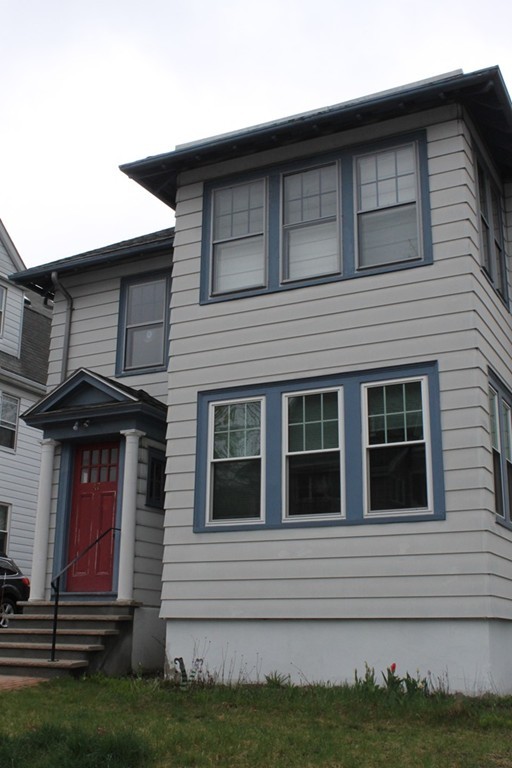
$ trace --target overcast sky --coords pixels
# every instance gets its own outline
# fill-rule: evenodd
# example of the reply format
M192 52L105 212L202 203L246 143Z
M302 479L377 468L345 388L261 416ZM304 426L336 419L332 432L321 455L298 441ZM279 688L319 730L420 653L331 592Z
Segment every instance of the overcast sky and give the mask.
M386 0L113 0L0 0L0 216L27 267L55 260L173 225L172 211L120 172L118 165L174 149L177 144L322 107L458 69L468 72L498 64L512 92L512 0Z

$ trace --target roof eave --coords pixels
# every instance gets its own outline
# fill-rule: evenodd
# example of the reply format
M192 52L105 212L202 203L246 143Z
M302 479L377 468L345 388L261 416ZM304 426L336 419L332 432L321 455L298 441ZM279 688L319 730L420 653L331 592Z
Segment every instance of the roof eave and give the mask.
M492 67L467 74L458 73L348 102L285 119L182 146L168 153L121 165L122 171L166 204L175 207L177 180L180 172L221 161L259 152L274 147L293 143L317 136L336 132L390 118L399 112L403 114L420 111L442 103L459 102L471 107L470 100L479 94L492 98L500 114L502 124L511 138L509 166L512 170L512 105L499 68Z

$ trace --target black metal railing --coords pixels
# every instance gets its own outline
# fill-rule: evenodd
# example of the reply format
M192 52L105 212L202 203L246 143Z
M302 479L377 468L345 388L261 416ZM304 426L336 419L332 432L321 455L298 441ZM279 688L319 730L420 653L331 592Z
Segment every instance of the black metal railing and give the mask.
M55 657L58 620L59 603L60 595L60 583L62 576L86 554L92 549L99 544L100 541L111 532L117 533L121 530L115 527L111 527L102 533L61 570L52 581L51 585L54 592L54 609L53 618L52 643L50 661L52 662L56 661Z

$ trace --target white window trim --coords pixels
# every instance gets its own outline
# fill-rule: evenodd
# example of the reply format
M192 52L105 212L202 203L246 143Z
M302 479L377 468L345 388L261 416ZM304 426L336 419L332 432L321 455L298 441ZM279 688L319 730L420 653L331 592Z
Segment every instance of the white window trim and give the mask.
M221 527L265 524L266 463L266 426L265 397L242 397L210 402L208 412L208 446L207 469L207 486L206 490L207 512L206 527ZM260 402L260 465L261 469L260 476L260 516L256 518L232 518L224 520L213 520L212 515L213 489L212 476L214 437L214 418L215 408L224 405L243 404L251 402Z
M336 160L317 165L302 167L295 170L281 173L280 178L279 243L279 256L280 284L300 285L304 281L320 279L343 274L343 261L341 228L340 223L342 219L342 183L340 161ZM284 223L285 189L285 177L306 173L312 170L316 170L330 166L335 166L336 182L336 214L335 219L337 235L337 270L312 275L302 278L295 278L285 277L286 268L286 240L285 233L292 230L307 227L308 222L289 226ZM325 219L316 219L309 223L322 223Z
M395 517L433 514L433 486L432 449L430 429L430 420L428 376L414 376L396 379L376 380L362 385L362 395L361 399L363 434L362 446L363 484L363 514L366 519L391 516ZM406 383L412 383L417 381L421 383L423 426L424 439L420 441L408 441L404 443L395 443L391 445L398 445L425 444L426 477L427 487L427 506L418 508L392 509L369 511L369 474L368 457L369 441L368 418L368 389Z
M282 394L282 470L282 490L281 494L282 504L282 522L316 522L324 520L336 520L345 518L346 497L345 471L344 430L343 417L344 411L343 386L286 392ZM336 513L312 515L288 515L288 484L287 459L290 454L288 440L288 398L327 393L335 391L338 395L338 450L340 457L340 512ZM314 451L307 451L308 454L321 454L327 451L322 449Z
M219 297L228 296L233 293L264 289L268 288L268 199L269 195L268 184L268 179L265 175L245 181L241 181L236 183L216 186L211 193L211 208L209 242L210 283L209 288L209 296L214 297ZM260 235L253 234L240 237L232 237L219 240L214 240L215 214L215 197L217 192L228 189L234 189L238 187L242 187L258 181L263 182L263 218L261 235L263 242L263 282L258 285L230 290L214 290L215 265L214 260L214 255L215 245L222 243L234 242L238 240L248 240Z
M0 389L0 426L2 426L2 401L3 397L8 397L15 401L17 405L15 422L13 423L14 443L12 447L0 445L0 450L6 451L10 453L16 453L19 427L19 416L21 401L20 403L20 398L10 393ZM13 424L10 422L6 422L6 424ZM3 427L9 429L9 426Z
M152 278L132 281L126 285L126 303L124 313L124 322L123 363L123 371L130 374L153 369L154 368L162 368L165 364L165 348L167 308L166 306L167 298L162 308L162 316L160 320L129 324L128 318L130 303L130 295L132 289L144 285L148 285L160 283L164 283L164 295L167 297L167 277L161 275ZM127 360L128 341L129 331L135 329L142 329L146 326L161 325L164 342L161 361L147 365L128 365Z
M356 270L361 273L373 269L409 263L415 263L424 261L422 230L422 199L420 183L421 170L419 152L418 141L408 141L403 143L398 143L385 148L354 154L353 159L352 175L353 181L354 231L354 253ZM374 156L379 154L403 148L413 146L415 163L415 188L416 222L418 242L418 256L410 259L402 259L391 262L387 261L365 266L360 264L359 229L359 216L366 211L359 211L358 196L359 190L358 183L357 162L360 158ZM389 208L402 206L391 206L382 208L377 208L372 210L385 210Z

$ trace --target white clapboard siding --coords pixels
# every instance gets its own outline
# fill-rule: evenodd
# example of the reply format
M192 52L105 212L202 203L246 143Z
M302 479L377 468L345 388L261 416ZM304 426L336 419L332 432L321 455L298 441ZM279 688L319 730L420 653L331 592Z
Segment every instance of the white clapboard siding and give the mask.
M29 575L31 570L36 507L38 495L41 432L26 425L23 420L19 418L15 450L0 449L0 502L8 504L10 509L7 553L16 560L23 571ZM23 395L20 399L20 413L22 413L36 402L36 395ZM0 385L4 392L20 397L19 389L14 390L11 385Z
M122 268L114 266L96 270L87 281L78 276L62 277L61 281L73 298L73 306L67 375L81 368L87 368L108 377L115 377L121 277L141 275L154 270L170 269L170 256L163 255L137 263L123 264ZM65 299L61 293L57 293L55 302L49 362L49 389L59 384L62 377L62 359L67 307ZM143 388L151 395L161 400L166 398L167 376L164 372L123 377L123 383L136 389Z

